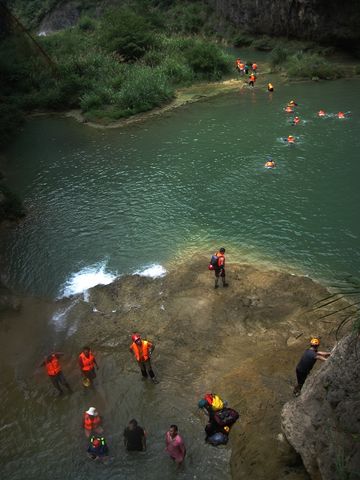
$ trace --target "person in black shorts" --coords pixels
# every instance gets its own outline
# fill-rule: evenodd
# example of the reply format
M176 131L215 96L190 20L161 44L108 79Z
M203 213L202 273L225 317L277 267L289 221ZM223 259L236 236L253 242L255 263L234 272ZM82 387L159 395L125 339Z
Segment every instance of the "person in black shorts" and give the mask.
M146 434L144 429L140 426L138 424L137 420L132 419L127 426L124 431L124 445L128 451L146 451Z
M296 368L297 384L293 392L295 396L299 396L303 385L308 375L312 369L317 359L318 360L325 361L329 356L331 352L319 352L318 350L320 343L320 339L317 337L312 337L310 343L310 348L307 349L302 356Z

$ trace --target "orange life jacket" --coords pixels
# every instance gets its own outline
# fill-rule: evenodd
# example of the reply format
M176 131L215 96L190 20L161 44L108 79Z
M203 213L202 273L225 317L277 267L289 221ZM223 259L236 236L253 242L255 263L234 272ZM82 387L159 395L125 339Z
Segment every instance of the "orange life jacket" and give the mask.
M255 70L257 69L257 64L255 63L253 64L252 65L252 69Z
M150 351L152 347L152 344L146 340L142 340L141 343L142 343L141 348L134 342L131 344L130 349L132 349L138 362L143 361L147 361L150 357Z
M47 372L48 375L50 376L54 376L61 372L61 367L58 358L54 355L53 355L50 361L45 361L45 365Z
M244 63L239 63L238 65L240 69L244 69L245 65Z
M98 416L91 416L85 412L84 414L83 421L83 425L86 430L90 430L95 429L99 426L101 422L101 418L97 415Z
M345 114L343 112L339 112L338 114L338 118L345 118Z
M324 116L325 114L326 113L322 110L321 109L318 113L318 116Z
M251 74L249 78L250 81L255 82L256 78L255 75Z
M225 267L225 255L223 253L217 252L216 255L218 258L218 267Z
M88 358L82 351L81 354L79 356L82 362L82 370L84 371L88 371L92 370L95 366L95 356L90 352Z
M294 137L290 137L290 135L287 139L288 143L295 143L295 138Z

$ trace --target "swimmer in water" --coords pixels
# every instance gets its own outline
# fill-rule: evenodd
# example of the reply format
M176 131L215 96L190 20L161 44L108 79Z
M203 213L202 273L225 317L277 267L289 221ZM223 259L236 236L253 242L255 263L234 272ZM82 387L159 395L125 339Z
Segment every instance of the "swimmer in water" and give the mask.
M292 122L293 125L296 125L300 123L300 118L297 116L295 116Z
M340 119L344 119L345 117L345 116L344 112L341 112L341 111L337 113L337 117Z
M264 166L264 167L268 169L272 169L276 167L276 165L273 159L271 158L269 158L266 162Z
M284 139L288 144L295 144L295 137L291 135L288 136L288 137Z
M325 115L325 111L323 110L319 110L318 114L316 114L320 117L324 117Z

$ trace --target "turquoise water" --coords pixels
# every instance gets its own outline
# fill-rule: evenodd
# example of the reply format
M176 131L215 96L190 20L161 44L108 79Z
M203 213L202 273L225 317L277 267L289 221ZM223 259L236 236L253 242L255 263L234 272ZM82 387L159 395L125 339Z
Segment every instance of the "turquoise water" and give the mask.
M113 275L133 272L153 264L164 264L187 249L209 254L220 245L227 247L228 260L265 261L331 282L345 274L357 275L360 267L359 239L360 221L357 211L360 198L359 180L360 82L356 80L343 80L334 82L308 83L278 87L272 96L258 87L253 91L246 88L232 94L186 106L140 124L121 129L101 130L90 128L68 119L52 118L37 118L29 121L16 142L7 153L6 175L8 183L24 201L29 213L26 219L4 234L0 242L3 277L9 285L27 292L54 297L63 293L65 283L87 270ZM303 122L294 128L282 108L291 98L300 103L297 112ZM352 112L344 121L335 117L317 118L316 112L321 108L330 113L341 111ZM275 170L265 170L263 165L270 154L278 164ZM281 139L291 133L297 137L297 144L291 148Z

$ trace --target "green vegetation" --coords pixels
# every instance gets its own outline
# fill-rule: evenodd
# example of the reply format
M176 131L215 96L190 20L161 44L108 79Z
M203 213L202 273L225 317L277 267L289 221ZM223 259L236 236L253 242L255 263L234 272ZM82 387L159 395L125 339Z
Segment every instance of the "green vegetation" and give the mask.
M33 42L16 24L12 33L0 42L0 85L3 119L0 126L3 144L7 144L11 136L18 128L25 113L40 110L65 110L80 107L85 118L106 123L152 109L165 104L173 98L177 87L188 85L193 82L217 80L232 70L233 59L225 54L216 44L197 36L184 36L185 32L197 32L195 25L201 25L204 10L190 2L180 15L179 7L175 5L167 23L164 14L157 10L150 9L151 1L128 2L128 7L108 11L102 18L95 19L86 14L81 16L77 26L48 36L36 37ZM167 24L176 23L177 36L169 36ZM49 1L47 5L50 9L53 3ZM29 4L38 5L31 0Z

